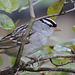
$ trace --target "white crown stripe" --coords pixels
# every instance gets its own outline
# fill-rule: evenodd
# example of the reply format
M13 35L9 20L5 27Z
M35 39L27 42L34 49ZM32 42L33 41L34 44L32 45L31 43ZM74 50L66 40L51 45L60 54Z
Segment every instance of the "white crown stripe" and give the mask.
M45 18L55 23L55 24L57 23L53 20L49 18Z
M51 25L53 26L54 25L50 22L44 19L42 19L46 24Z
M55 21L49 18L43 18L45 19L40 19L41 22L49 26L50 27L57 27L57 25Z

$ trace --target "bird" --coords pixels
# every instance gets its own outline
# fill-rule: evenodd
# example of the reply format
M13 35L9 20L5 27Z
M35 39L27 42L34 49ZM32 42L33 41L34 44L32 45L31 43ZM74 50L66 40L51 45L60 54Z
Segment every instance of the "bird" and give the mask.
M22 55L23 56L27 56L32 54L38 51L44 46L45 46L48 40L49 37L50 39L50 37L53 33L54 32L54 28L58 27L57 26L57 23L53 20L49 18L45 18L41 19L35 22L33 25L29 35L27 38L27 39L24 45L24 49ZM17 27L5 36L0 40L0 54L7 54L9 56L16 57L18 53L20 46L22 42L22 38L25 36L26 30L29 24L27 23L28 24L24 24Z

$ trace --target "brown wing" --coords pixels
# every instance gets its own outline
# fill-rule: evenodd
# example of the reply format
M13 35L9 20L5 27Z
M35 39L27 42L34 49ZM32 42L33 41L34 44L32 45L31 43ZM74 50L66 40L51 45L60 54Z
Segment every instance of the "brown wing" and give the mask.
M10 48L15 47L21 44L21 41L26 32L26 30L28 26L28 25L29 24L25 25L25 24L18 27L12 31L7 35L0 40L0 49L5 48ZM29 42L29 38L28 36L26 43L27 45ZM30 34L31 35L35 32L31 31Z

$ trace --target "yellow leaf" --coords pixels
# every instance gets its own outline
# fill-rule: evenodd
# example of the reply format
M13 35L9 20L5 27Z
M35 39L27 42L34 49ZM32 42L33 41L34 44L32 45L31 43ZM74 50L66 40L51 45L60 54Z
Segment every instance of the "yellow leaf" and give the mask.
M48 11L47 9L47 14L50 15L58 13L60 13L61 10L63 6L64 2L64 0L60 0L56 2L49 6ZM51 17L51 19L55 20L57 16L53 16L55 17Z
M75 49L75 45L71 45L73 46L69 46L69 48L74 49Z

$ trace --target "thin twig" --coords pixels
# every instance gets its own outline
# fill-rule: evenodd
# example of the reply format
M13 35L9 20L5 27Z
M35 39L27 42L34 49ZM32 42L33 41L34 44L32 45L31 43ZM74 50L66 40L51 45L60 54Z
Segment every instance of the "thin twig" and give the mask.
M22 71L23 69L24 71L35 72L47 71L51 71L49 72L54 71L58 71L61 72L59 71L66 72L75 73L75 69L62 68L45 68L47 67L40 68L36 70L32 68L27 68L23 67L19 69Z
M75 54L53 54L45 56L41 57L36 58L40 61L46 60L54 58L75 58ZM24 65L26 66L30 65L38 61L35 60L33 60L28 62Z
M50 15L48 15L41 17L35 19L35 21L37 21L41 19L46 18L57 16L60 16L66 14L75 10L75 8L68 10L63 12Z
M50 61L53 65L57 66L61 66L66 65L73 62L74 61L69 61L64 63L56 64L52 61L52 60L51 58Z
M75 58L75 54L53 54L49 55L37 58L40 60L38 61L46 60L52 58L50 59L55 58L71 58L71 57Z

